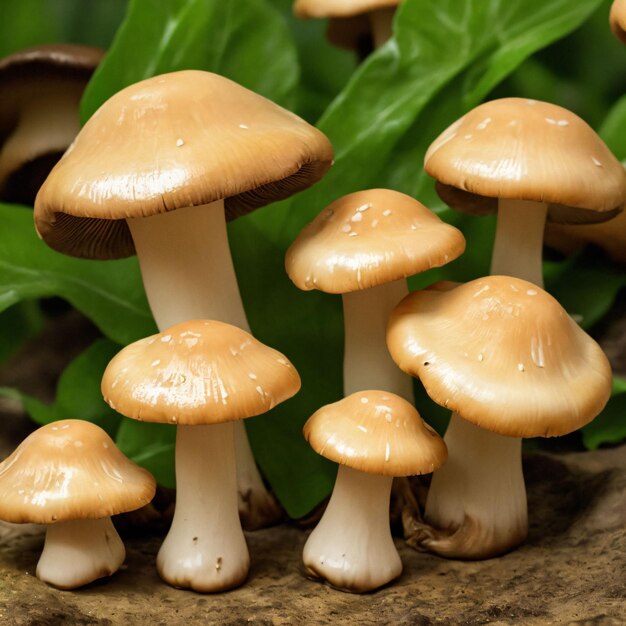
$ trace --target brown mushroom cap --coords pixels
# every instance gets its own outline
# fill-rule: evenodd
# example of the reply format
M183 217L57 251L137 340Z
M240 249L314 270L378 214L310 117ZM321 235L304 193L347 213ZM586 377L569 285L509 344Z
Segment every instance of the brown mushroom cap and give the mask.
M623 44L626 44L626 0L614 0L610 10L609 21L612 32Z
M403 398L385 391L370 390L356 392L341 400L323 407L314 413L304 425L304 437L318 454L342 465L368 473L391 476L404 476L431 473L445 463L447 456L447 448L440 436L423 420L415 408Z
M591 421L604 407L611 393L611 369L603 350L569 316L554 298L534 284L513 277L491 276L472 281L448 291L426 290L410 294L396 308L390 318L387 341L391 355L400 368L421 380L431 398L472 423L494 432L515 437L556 436L568 433Z
M105 399L113 409L135 420L185 425L211 424L237 420L261 414L294 395L300 389L300 378L292 364L279 352L266 346L239 328L219 321L193 320L175 325L160 333L138 341L122 349L110 362L105 371L102 382L102 392Z
M155 494L156 484L150 473L132 462L121 453L112 440L101 428L90 422L68 419L47 424L31 434L0 465L0 519L17 523L31 522L44 524L79 519L97 519L140 508L149 502Z
M386 283L443 265L459 256L465 250L465 240L460 231L442 221L421 203L407 195L387 189L374 189L349 194L333 202L303 229L286 253L286 270L292 281L302 290L318 289L330 293L347 293Z
M225 198L227 219L232 219L259 207L284 198L309 186L321 178L332 162L332 145L322 133L285 109L223 77L207 72L188 70L157 76L127 87L106 101L86 124L41 188L35 203L35 221L38 232L50 247L71 255L94 258L117 258L133 254L134 246L125 219L149 216L185 207L201 205Z
M437 179L437 191L445 202L458 210L475 214L487 214L497 211L497 198L518 199L548 203L548 218L553 221L567 223L599 222L614 217L626 204L626 177L623 167L593 130L580 118L564 108L543 102L518 98L505 98L480 105L455 122L432 143L425 156L425 168L428 174Z
M321 18L344 17L350 17L389 7L395 7L399 5L402 0L296 0L293 6L294 15L299 18Z

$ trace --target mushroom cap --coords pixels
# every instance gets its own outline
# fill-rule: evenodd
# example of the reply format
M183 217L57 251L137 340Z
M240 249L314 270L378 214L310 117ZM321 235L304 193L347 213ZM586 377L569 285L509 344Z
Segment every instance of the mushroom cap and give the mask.
M98 48L74 44L45 44L18 51L0 60L0 82L4 95L10 80L29 81L42 76L48 76L53 73L60 75L75 76L86 82L102 59L104 51Z
M293 6L293 12L296 17L305 19L314 18L352 17L380 9L390 7L395 7L399 5L402 0L296 0Z
M612 31L616 38L617 38L624 44L626 44L626 0L614 0L611 7L609 18L609 23Z
M456 412L471 423L497 433L515 437L556 436L568 433L591 421L603 408L611 394L611 369L607 358L598 344L579 327L553 297L532 283L507 276L491 276L472 281L447 291L426 290L409 294L393 311L388 325L387 342L392 357L402 370L420 379L433 401Z
M390 392L374 390L356 392L337 402L322 407L311 416L304 426L304 437L318 454L342 465L368 473L391 476L404 476L431 473L445 463L447 456L447 448L440 436L423 420L415 408L404 399Z
M598 136L582 119L564 108L548 103L518 98L506 98L483 103L455 122L432 143L425 156L425 170L437 180L437 192L446 203L461 211L480 215L496 212L498 198L516 199L548 203L548 220L566 223L598 222L614 217L626 204L626 175L623 167Z
M376 286L444 265L461 255L465 248L465 240L460 231L440 220L436 215L415 199L402 193L386 189L374 189L348 194L333 202L303 229L286 253L286 269L289 276L298 288L305 290L317 289L329 293L346 293Z
M253 336L237 327L222 322L205 320L191 320L173 326L157 334L135 342L124 348L111 360L104 373L102 381L102 392L105 400L113 409L130 418L142 421L187 425L197 425L227 422L262 414L297 393L301 383L297 371L284 355L256 340Z
M202 205L224 198L227 218L232 219L259 207L287 197L319 180L332 163L332 147L325 135L289 111L223 77L207 72L187 70L154 77L125 88L106 101L91 118L42 186L35 203L35 224L40 235L52 248L71 255L92 258L117 258L134 254L134 245L125 219L150 216L184 207Z
M128 459L115 445L112 439L99 427L92 423L81 420L68 419L47 424L29 435L0 465L0 519L17 523L27 522L44 524L79 519L97 519L140 508L152 500L157 485L151 474Z

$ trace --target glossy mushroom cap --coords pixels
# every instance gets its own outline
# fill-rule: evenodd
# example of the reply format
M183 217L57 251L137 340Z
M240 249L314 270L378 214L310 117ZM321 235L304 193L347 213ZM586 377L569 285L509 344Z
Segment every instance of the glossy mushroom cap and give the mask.
M244 331L234 326L216 321L192 320L171 327L160 333L138 341L122 349L111 361L105 371L102 382L102 394L112 408L125 416L142 421L189 425L211 424L237 420L261 414L294 395L300 388L300 378L292 364L279 352L266 346Z
M298 288L305 290L317 289L330 293L347 293L383 284L443 265L458 257L465 250L465 240L460 231L442 221L421 203L407 195L387 189L374 189L349 194L333 202L303 229L286 253L286 269L289 276Z
M337 402L321 408L310 417L304 427L304 437L317 453L339 464L367 473L390 476L404 476L431 473L446 462L447 450L444 442L432 428L424 422L414 407L404 399L392 393L372 390L357 392Z
M0 464L0 519L18 523L28 522L44 524L81 519L97 519L140 508L154 497L156 482L149 472L133 463L120 452L110 437L97 425L81 420L62 420L41 427L26 438L11 455Z
M614 0L610 12L609 21L612 32L623 44L626 44L626 0Z
M425 169L437 182L437 192L446 203L461 211L477 214L496 212L498 198L516 199L548 203L548 220L566 223L598 222L614 217L626 204L626 175L623 167L593 130L580 118L562 107L538 101L518 98L505 98L480 105L455 122L431 144L425 158Z
M472 281L448 291L426 290L410 294L394 310L389 323L387 341L390 352L399 367L422 381L430 397L439 404L451 409L470 422L493 432L515 437L556 436L568 433L591 421L604 407L611 393L611 370L608 360L598 344L579 327L553 297L532 283L511 277L492 276Z
M67 44L50 44L21 50L0 60L0 138L0 200L32 204L39 188L54 165L60 158L80 129L79 110L80 97L90 77L102 58L103 50L86 46Z
M332 145L322 133L285 109L223 77L207 72L188 70L153 77L130 86L111 97L91 118L42 186L35 203L35 222L39 234L52 248L71 255L95 258L117 258L133 254L134 246L125 219L145 217L185 207L201 205L224 199L228 219L232 219L259 207L284 198L309 186L321 178L332 162Z

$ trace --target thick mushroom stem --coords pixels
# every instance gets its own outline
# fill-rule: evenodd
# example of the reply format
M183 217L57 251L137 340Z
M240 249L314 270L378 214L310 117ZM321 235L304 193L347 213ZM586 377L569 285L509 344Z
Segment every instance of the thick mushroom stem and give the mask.
M382 47L391 37L393 33L392 30L393 20L396 10L395 6L390 8L384 8L373 11L369 13L369 17L372 35L373 44L375 49Z
M138 256L143 280L149 303L159 329L163 330L183 321L194 319L209 319L226 322L250 332L239 290L228 242L223 200L211 204L186 208L145 218L127 220ZM274 497L267 491L254 460L242 421L234 424L236 441L237 469L240 514L247 529L269 524L279 519L282 513Z
M425 519L431 526L417 527L409 543L443 556L468 559L489 558L506 552L523 542L527 534L527 506L521 459L521 439L499 435L477 427L454 414L444 438L449 452L448 462L434 473L426 504Z
M364 473L340 465L332 496L321 520L306 542L303 553L304 566L312 576L325 579L335 588L355 592L367 592L378 588L399 576L402 570L402 564L391 535L389 519L389 508L392 477Z
M343 294L345 337L344 362L344 395L347 396L357 391L372 389L380 389L394 393L413 403L412 378L400 370L391 358L386 343L386 328L391 311L408 292L406 279L402 279L368 289Z
M48 526L43 550L36 569L36 574L39 579L59 589L74 589L90 583L99 578L112 575L119 569L125 558L125 548L109 517L98 519L75 520L55 523Z
M201 592L219 592L235 587L245 580L249 567L249 554L239 519L237 505L233 431L231 423L204 426L179 426L177 431L176 452L176 477L177 483L176 504L173 522L167 536L158 553L157 564L159 575L167 582L175 587L188 588Z
M530 201L506 199L501 198L498 202L498 219L491 266L491 275L506 275L521 278L537 285L543 288L543 277L542 258L544 231L548 208L546 203Z
M0 180L4 186L11 175L25 164L43 156L56 153L59 157L72 142L80 129L79 114L78 114L80 98L84 89L84 84L76 84L76 81L60 81L60 83L48 85L44 82L32 87L32 93L22 93L19 117L10 135L4 142L0 151ZM46 93L45 107L41 102L41 93Z

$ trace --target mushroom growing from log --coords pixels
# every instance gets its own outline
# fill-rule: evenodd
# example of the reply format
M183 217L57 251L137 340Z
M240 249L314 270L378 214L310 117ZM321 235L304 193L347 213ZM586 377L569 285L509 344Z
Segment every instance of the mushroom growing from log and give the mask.
M248 550L238 517L233 422L264 413L295 394L300 389L300 379L294 367L281 353L266 346L239 328L219 321L194 320L178 324L158 334L138 341L122 349L109 363L102 380L102 395L113 409L132 419L177 425L176 454L176 505L172 525L158 555L157 566L160 576L171 585L203 592L223 591L241 584L247 576L249 565Z
M0 519L16 523L28 522L48 525L44 548L36 569L37 577L55 587L62 589L74 589L116 572L126 558L124 546L110 519L111 515L139 509L153 499L156 487L154 479L146 470L135 465L119 451L110 437L99 427L89 422L71 419L54 422L40 428L27 437L10 456L0 464Z
M121 258L137 252L148 300L160 330L190 319L215 319L249 330L230 253L225 222L306 188L321 178L332 163L332 146L323 134L292 113L221 76L202 71L182 71L146 79L115 94L92 117L42 187L35 204L35 223L40 236L54 249L72 255L91 258ZM240 512L246 528L259 527L281 517L280 507L264 485L253 458L242 422L236 426Z
M423 421L414 407L401 397L384 391L370 390L355 393L340 401L326 406L314 413L304 426L304 436L316 452L340 465L333 493L322 518L307 540L303 554L304 565L312 576L323 579L338 589L360 593L374 590L401 575L402 564L391 535L389 519L389 508L392 477L430 473L446 462L446 447L439 435Z
M521 461L521 438L562 436L590 422L603 408L611 394L611 369L603 350L569 316L554 298L532 283L508 276L489 276L459 286L415 292L406 297L393 312L389 324L387 340L392 357L403 370L420 379L431 399L454 412L444 439L449 451L449 463L434 475L426 503L426 525L418 526L411 542L443 556L472 559L488 558L509 551L525 539L527 532L527 503Z

